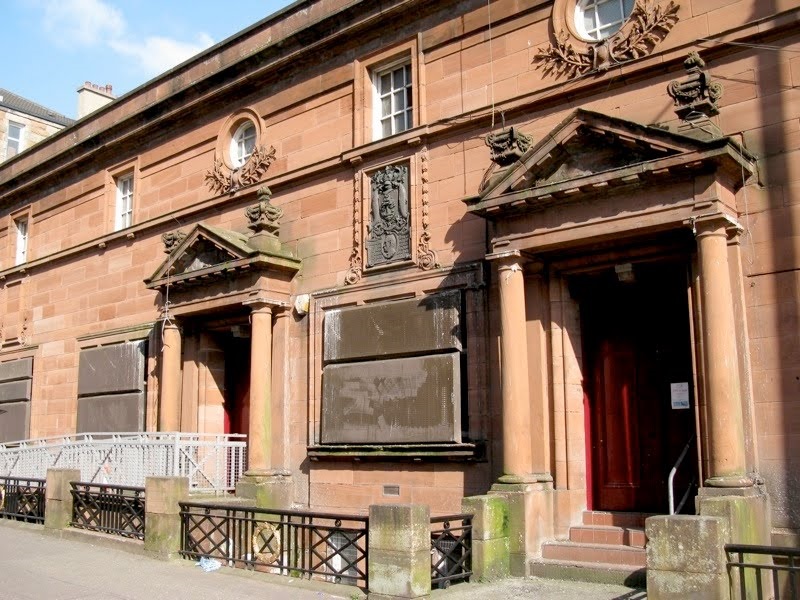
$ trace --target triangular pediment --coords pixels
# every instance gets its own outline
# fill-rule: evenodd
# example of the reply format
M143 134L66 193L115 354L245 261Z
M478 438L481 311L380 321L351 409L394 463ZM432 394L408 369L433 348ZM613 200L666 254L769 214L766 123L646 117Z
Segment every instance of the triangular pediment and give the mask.
M749 173L752 169L751 160L731 139L722 137L709 140L698 139L651 126L645 126L626 120L580 109L574 112L548 134L525 150L517 160L506 166L492 166L484 178L478 196L465 199L472 212L486 216L513 208L517 210L534 210L546 208L560 199L571 198L633 183L640 183L654 174L673 173L690 165L696 168L717 168L724 154L738 171L743 167Z
M194 284L220 277L230 278L235 272L256 268L270 268L297 271L300 263L287 252L265 252L250 245L248 235L200 223L196 225L187 233L173 233L173 244L166 259L145 283L151 288L158 288L168 283L179 285L184 284ZM276 245L280 248L280 243L276 241ZM179 241L174 241L175 235Z

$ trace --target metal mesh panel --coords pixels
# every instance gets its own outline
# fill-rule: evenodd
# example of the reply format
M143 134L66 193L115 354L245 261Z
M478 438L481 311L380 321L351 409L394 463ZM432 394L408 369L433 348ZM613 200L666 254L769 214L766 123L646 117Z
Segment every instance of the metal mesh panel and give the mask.
M246 465L246 436L239 434L143 433L90 433L58 438L39 439L0 445L0 476L45 478L48 468L65 468L80 469L82 482L141 487L148 476L181 476L189 478L191 489L204 492L224 492L233 490L237 480L243 475Z

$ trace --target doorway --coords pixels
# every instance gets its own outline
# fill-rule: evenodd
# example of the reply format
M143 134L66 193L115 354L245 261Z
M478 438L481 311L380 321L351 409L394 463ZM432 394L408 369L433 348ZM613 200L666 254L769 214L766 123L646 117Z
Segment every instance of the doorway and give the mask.
M695 436L694 397L686 262L638 263L573 277L571 287L580 304L584 358L584 395L587 420L587 481L589 509L597 510L668 513L668 475L683 449ZM675 486L678 497L698 481L696 451L690 451L684 459Z
M234 327L231 334L226 336L222 345L225 358L224 433L229 434L247 434L249 425L250 352L250 338L237 335L239 330Z

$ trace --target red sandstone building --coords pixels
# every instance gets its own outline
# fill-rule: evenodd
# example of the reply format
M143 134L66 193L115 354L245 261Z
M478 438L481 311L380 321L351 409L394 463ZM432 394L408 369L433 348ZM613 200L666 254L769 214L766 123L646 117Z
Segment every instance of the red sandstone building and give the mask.
M669 512L668 474L688 445L673 485L680 512L712 514L740 504L755 526L732 535L742 540L796 544L800 515L797 461L800 433L799 242L800 2L700 0L421 1L357 2L307 0L267 18L0 165L0 430L5 440L90 431L144 430L248 433L249 470L238 491L279 505L357 511L378 502L424 503L435 513L458 511L463 496L506 493L524 533L511 546L516 572L581 524L585 510L662 514ZM101 382L82 365L114 366Z

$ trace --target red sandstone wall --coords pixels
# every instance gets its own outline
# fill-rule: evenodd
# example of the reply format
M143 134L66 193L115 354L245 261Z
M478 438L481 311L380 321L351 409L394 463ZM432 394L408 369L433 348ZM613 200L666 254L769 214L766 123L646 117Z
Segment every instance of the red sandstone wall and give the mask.
M475 194L490 158L481 137L503 125L500 111L508 111L507 122L538 139L578 106L648 124L675 120L665 85L683 74L679 62L691 48L709 55L710 74L726 86L717 123L725 134L738 138L758 159L759 175L736 197L743 225L742 260L752 371L756 460L771 487L777 527L797 527L800 517L797 502L800 447L800 338L798 331L800 296L800 108L796 87L800 81L800 37L790 31L769 35L797 18L798 1L682 0L679 23L650 57L576 82L544 76L532 61L538 47L551 39L551 4L498 0L491 5L491 37L485 2L459 2L468 11L456 15L449 9L345 43L343 50L278 81L261 74L242 88L238 103L200 104L155 139L141 138L134 145L109 146L75 171L53 174L15 193L14 177L160 99L255 50L284 31L313 22L326 2L313 3L313 11L294 14L285 22L266 22L234 41L211 60L201 60L141 88L33 152L0 167L0 273L4 277L0 294L4 346L0 359L12 358L23 351L14 339L36 346L31 437L73 432L75 427L78 336L158 319L157 296L141 283L164 260L160 234L198 221L244 231L243 208L254 202L255 188L217 197L203 184L224 122L236 108L251 107L263 118L263 141L275 146L277 159L265 178L284 214L281 238L303 261L303 270L293 283L295 294L342 286L353 244L353 171L405 156L418 161L425 143L428 157L431 244L443 266L481 259L485 251L485 221L468 214L461 198ZM298 498L321 508L358 508L382 499L382 484L400 484L402 501L429 502L434 512L456 510L461 495L486 491L499 465L308 463L308 322L291 320L286 389L290 402L287 466L297 473ZM421 128L387 141L355 145L363 136L361 63L383 49L411 40L417 41ZM108 170L137 168L135 227L120 233L112 233L113 185ZM10 218L31 203L30 263L24 272L14 268ZM777 50L693 43L698 38L744 38L760 31ZM582 439L570 445L570 488L582 486ZM583 418L575 397L561 407L564 421ZM499 443L497 407L485 432ZM492 407L498 406L496 375L487 384ZM496 373L496 349L489 344L488 359ZM572 348L563 360L577 360L580 348ZM567 455L552 460L566 469Z

